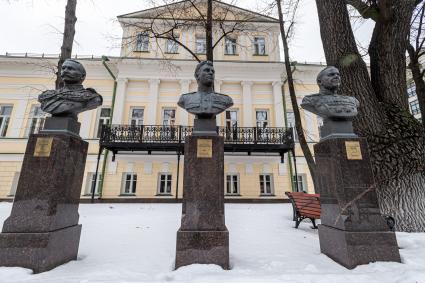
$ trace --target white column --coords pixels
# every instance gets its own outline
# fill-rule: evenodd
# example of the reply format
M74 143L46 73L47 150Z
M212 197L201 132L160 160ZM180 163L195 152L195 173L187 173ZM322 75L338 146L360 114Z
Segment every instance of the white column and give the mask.
M273 91L273 101L274 105L275 121L275 127L284 127L285 123L284 122L285 117L284 116L283 105L282 92L281 88L282 86L282 82L280 81L276 81L272 83Z
M156 120L158 103L159 92L159 88L160 80L158 79L150 79L149 82L149 100L146 119L146 125L155 125L157 124Z
M80 136L84 139L90 138L90 133L91 119L93 112L94 111L86 111L80 114L80 121L81 125L80 132ZM94 172L93 170L92 172Z
M215 92L220 93L221 91L221 86L223 82L224 81L218 80L217 81L216 79L214 88ZM216 116L217 126L222 126L222 120L225 112L223 112Z
M13 111L14 114L11 120L11 122L9 126L8 135L6 136L14 138L19 138L20 136L21 129L25 126L24 122L26 109L27 107L28 101L27 99L23 99L18 101L17 105L13 106L17 108Z
M179 119L178 124L182 126L188 126L189 124L189 113L184 109L180 107L177 108ZM189 93L190 86L191 80L180 80L181 94Z
M123 116L125 101L128 82L128 78L119 78L117 81L117 87L114 106L114 111L112 120L112 124L123 124Z
M243 90L242 98L243 106L243 127L253 127L252 114L252 88L253 82L249 81L243 81L241 83Z

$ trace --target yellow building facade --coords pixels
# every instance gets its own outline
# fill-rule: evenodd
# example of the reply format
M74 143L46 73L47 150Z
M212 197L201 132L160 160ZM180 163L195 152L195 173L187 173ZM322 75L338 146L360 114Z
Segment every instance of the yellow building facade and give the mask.
M92 189L99 145L99 129L102 124L165 125L193 125L193 117L176 105L181 94L197 90L197 85L193 75L196 64L190 53L164 39L154 39L133 25L128 25L127 21L148 20L153 10L147 10L118 17L123 27L123 43L120 57L110 57L108 61L101 58L77 58L86 68L87 76L84 86L96 89L104 98L104 104L100 108L80 114L79 119L81 125L80 136L90 144L81 194L83 199L88 198ZM216 76L215 91L231 96L235 105L217 117L218 126L236 125L242 127L283 127L294 125L293 113L284 81L285 77L284 64L280 61L279 38L279 25L274 19L231 6L235 14L243 14L261 29L233 34L231 40L224 39L214 50ZM37 97L44 90L54 88L54 67L59 59L46 56L7 56L0 56L0 199L12 200L17 186L28 135L37 132L46 115L39 108ZM102 155L96 187L96 197L108 201L169 201L182 197L184 156L177 171L177 156L172 154L136 152L122 152L112 161L111 155ZM279 156L263 154L240 154L225 153L225 199L240 201L281 201L286 198L284 192L293 190L295 167L292 160L286 155L283 164ZM294 74L297 82L296 87L299 105L304 95L317 92L316 75L324 66L309 64L298 64ZM298 144L296 144L296 154L297 180L300 190L314 193L314 187L304 158ZM179 29L179 38L202 57L203 41L197 37L198 31L189 27ZM318 130L319 122L313 114L301 111L305 131L311 146L319 139ZM169 51L165 56L163 50ZM113 78L106 68L112 72Z

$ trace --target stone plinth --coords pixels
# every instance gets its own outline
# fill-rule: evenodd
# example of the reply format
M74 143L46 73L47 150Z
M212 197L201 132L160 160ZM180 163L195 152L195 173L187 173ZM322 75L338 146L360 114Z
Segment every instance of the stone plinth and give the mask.
M361 264L365 264L376 261L391 261L400 262L400 258L395 233L391 232L385 220L380 213L366 139L362 138L331 138L320 142L314 146L317 169L316 192L321 195L321 225L319 225L319 235L321 251L342 265L351 269Z
M0 266L17 266L31 268L36 273L46 271L66 262L77 258L81 227L78 223L79 218L78 209L81 189L88 147L88 143L79 138L70 135L56 134L38 134L31 135L28 141L17 189L10 217L4 223L0 239Z
M224 210L224 143L222 137L214 136L192 136L186 138L185 147L184 184L181 227L177 233L176 258L176 269L182 266L193 264L216 264L225 269L229 269L229 234L225 225ZM209 156L209 145L210 143L211 155ZM207 144L202 149L201 146Z

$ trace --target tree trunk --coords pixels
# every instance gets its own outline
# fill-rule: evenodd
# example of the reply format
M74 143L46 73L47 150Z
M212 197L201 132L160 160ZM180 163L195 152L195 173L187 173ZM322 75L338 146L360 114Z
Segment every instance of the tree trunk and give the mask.
M55 85L56 89L57 89L63 86L63 83L60 76L62 65L65 60L71 57L74 38L75 32L75 24L77 20L76 15L76 10L77 0L68 0L67 3L65 13L65 21L63 37L63 42L61 48L61 53L60 58L58 62L58 69L56 75L56 80Z
M407 48L409 56L410 61L408 66L411 71L414 83L415 83L416 88L416 92L422 117L422 122L425 129L425 83L423 73L422 75L421 65L417 56L415 50L413 46L409 44Z
M299 140L300 146L302 150L308 166L311 175L314 183L315 183L315 162L312 154L306 140L304 133L303 127L301 122L301 118L296 96L293 77L291 67L290 61L289 50L283 18L281 0L276 0L276 2L278 9L280 28L281 36L284 49L285 65L286 70L290 96L295 119L295 125Z
M425 200L425 193L417 188L425 186L425 157L424 129L407 110L405 53L407 33L409 29L409 24L414 5L414 0L387 1L392 3L387 7L382 5L375 27L369 50L371 61L370 68L371 74L370 78L366 65L360 56L352 30L345 1L337 0L316 0L318 12L323 45L328 65L334 65L339 68L342 76L342 83L341 94L355 96L360 102L359 114L354 123L356 133L368 139L372 165L374 171L381 212L392 216L397 220L396 229L400 231L425 231L425 212L424 208Z
M213 50L213 35L212 31L213 15L213 3L212 5L213 0L208 0L207 14L206 31L206 58L207 60L212 62L214 61Z

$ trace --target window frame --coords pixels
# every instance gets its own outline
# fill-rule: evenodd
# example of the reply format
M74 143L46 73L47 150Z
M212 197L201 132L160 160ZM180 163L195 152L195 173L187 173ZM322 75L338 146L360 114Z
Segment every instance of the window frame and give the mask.
M137 191L137 183L138 179L137 177L137 173L133 172L123 172L123 179L121 189L121 195L124 196L135 196ZM127 192L126 193L128 181L129 183L129 192ZM130 179L127 178L130 176Z
M149 32L144 31L142 32L137 33L136 38L136 43L134 51L137 52L149 52L150 42ZM148 40L143 41L142 39L143 37Z
M144 125L144 120L145 108L143 107L135 106L131 106L130 109L129 125L134 126L139 126ZM133 118L133 110L142 110L143 112L142 118ZM135 120L136 121L134 125L133 124L133 120ZM140 122L141 119L142 123L141 124L137 122Z
M225 37L224 46L224 53L225 55L229 55L233 56L238 55L237 52L237 38L229 36L227 36ZM232 52L229 53L228 50L229 52L228 47L230 46ZM230 45L229 43L230 41Z
M195 54L199 54L203 55L206 54L206 37L204 36L196 36L195 39ZM199 49L198 47L202 45L203 46L203 50L199 51ZM201 41L202 39L202 43Z
M170 127L175 126L176 118L176 108L168 107L164 107L166 108L162 108L162 126L168 126ZM175 116L170 119L170 123L166 124L165 123L165 112L168 111L173 111Z
M226 136L226 140L237 140L238 138L238 130L237 130L239 122L239 109L231 108L232 109L227 109L224 114L225 122ZM231 121L235 121L231 118L233 117L227 118L227 116L228 112L231 116L232 111L236 113L236 122L235 124Z
M299 142L299 138L296 130L295 121L295 115L293 111L287 111L286 115L288 124L289 127L293 128L293 136L294 142Z
M416 92L416 88L415 84L410 84L409 86L408 84L407 93L409 98L416 96L417 96Z
M10 124L11 117L13 112L13 104L0 104L0 138L8 136L7 135L7 131ZM10 113L9 115L5 114L1 114L4 108L10 108Z
M110 123L111 119L111 115L112 107L110 106L106 106L108 107L102 107L98 108L96 123L95 134L95 138L100 139L101 131L101 125L108 124ZM109 109L109 116L101 116L102 114L102 110L104 110L105 109ZM101 119L105 119L106 123L101 122L103 123L101 124L100 122Z
M30 113L28 119L27 126L25 132L25 137L29 137L32 134L37 134L39 130L43 127L46 118L50 116L45 112L41 110L41 105L39 104L33 104L30 109ZM35 111L39 113L39 116L35 115ZM39 109L39 112L34 110ZM36 124L33 126L34 122Z
M308 193L307 178L306 174L298 174L292 176L292 182L294 186L294 188L297 188L296 183L298 183L298 192L304 192ZM297 180L296 178L297 176ZM301 188L300 186L301 184Z
M158 175L157 194L157 196L172 196L172 192L173 182L172 173L170 172L159 172ZM164 192L161 192L162 183L164 180ZM167 191L168 185L167 187L169 181L169 192ZM165 177L163 181L162 176L164 176Z
M86 186L85 195L92 195L92 191L91 190L93 185L95 174L95 172L88 172L86 178ZM95 195L97 196L99 195L99 191L101 180L102 182L103 177L101 173L98 173L98 174L95 187Z
M409 102L409 107L412 114L413 115L421 114L419 102L419 100L417 99L414 100Z
M274 189L273 178L273 174L269 173L262 173L260 174L259 174L260 192L260 196L274 196ZM267 182L271 183L270 184L270 193L266 192L266 190L267 186L263 186L267 184ZM271 180L267 181L265 177L270 177L268 178ZM264 187L263 193L262 191L262 187ZM261 180L261 177L263 177L263 180ZM263 182L264 184L261 183Z
M240 196L240 177L238 173L228 173L226 174L225 185L225 195L228 196ZM231 189L230 187L231 192L229 194L228 186L229 182L228 177L231 177L230 184ZM236 177L236 191L235 193L234 186L234 182L233 177Z
M267 109L255 109L256 126L258 128L265 128L270 127L270 119L269 121L270 114L269 116L270 111ZM266 123L265 127L264 125L260 127L260 126L257 124L262 121L260 121L258 119L258 112L265 112L266 114L266 120L264 120L261 122L265 123L264 122Z
M254 46L254 54L252 55L259 56L267 56L266 47L266 37L264 36L256 36L255 35L253 44ZM262 39L262 44L260 44L260 39ZM261 51L260 46L264 47L263 48Z
M167 38L166 43L166 54L179 54L179 44L174 40L170 38ZM172 45L173 48L170 48L170 43L171 41ZM175 38L179 38L178 34ZM173 47L174 48L176 49L174 51Z

